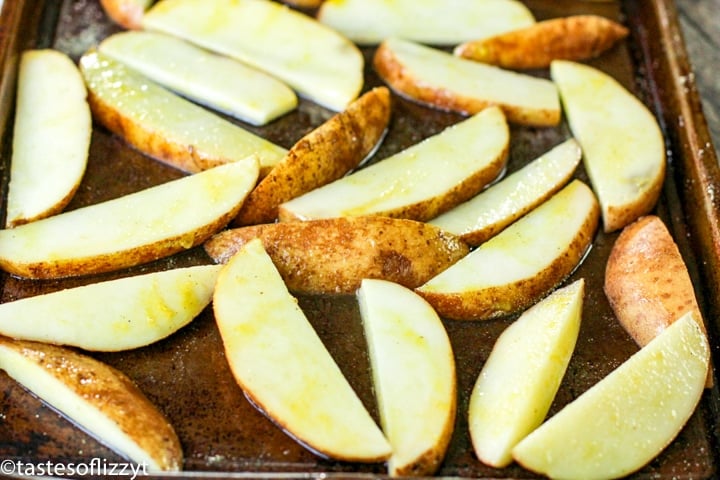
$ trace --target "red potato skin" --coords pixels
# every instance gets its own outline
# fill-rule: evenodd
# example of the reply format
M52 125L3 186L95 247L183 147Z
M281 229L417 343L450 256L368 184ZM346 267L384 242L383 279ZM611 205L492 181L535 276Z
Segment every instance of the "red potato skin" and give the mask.
M142 18L146 9L153 3L153 0L100 0L101 6L110 19L122 27L133 30L138 30L142 29Z
M576 61L587 60L599 56L628 35L629 31L625 26L603 17L592 15L577 15L542 21L526 28L505 33L488 38L463 43L456 48L454 53L461 57L510 69L534 69L547 68L553 60L559 59Z

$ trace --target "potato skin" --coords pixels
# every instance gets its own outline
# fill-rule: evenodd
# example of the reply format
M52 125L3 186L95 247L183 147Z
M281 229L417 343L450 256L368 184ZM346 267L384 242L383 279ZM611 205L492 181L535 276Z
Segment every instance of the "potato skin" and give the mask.
M290 290L295 292L325 294L352 294L358 289L363 278L373 278L390 280L410 288L417 287L467 254L470 248L457 237L428 224L416 221L375 216L348 218L343 217L306 221L257 225L227 230L216 235L204 244L206 252L218 263L224 263L246 243L254 238L259 237Z
M532 69L547 68L553 60L560 59L577 61L590 59L598 56L610 48L618 41L626 37L630 31L623 25L603 17L592 15L576 15L539 22L529 27L478 40L467 42L460 45L453 51L457 56L510 69Z
M387 129L391 112L391 103L389 90L385 87L377 87L366 93L349 105L345 111L337 114L297 142L280 162L274 166L249 195L233 224L239 226L273 222L278 217L278 206L282 203L335 180L341 177L357 166L375 148Z
M142 28L142 18L146 9L152 4L154 0L100 0L100 4L105 12L112 21L127 29L138 30Z
M60 381L80 397L93 405L115 423L156 461L162 470L176 471L182 468L183 452L177 435L172 426L162 413L126 375L110 366L92 358L67 348L42 343L14 340L0 336L0 347L12 350L38 365Z
M688 311L692 311L704 332L705 328L688 271L677 246L663 221L653 214L643 217L624 228L614 243L606 265L604 290L617 319L640 347L648 343L673 322Z
M459 112L470 115L477 113L488 107L495 105L495 103L473 97L466 96L441 88L428 85L421 80L413 76L396 57L384 41L377 49L373 60L375 71L397 92L411 99L443 110ZM501 105L503 112L507 118L508 122L524 125L535 126L555 126L559 124L561 115L560 110L530 110L511 105Z

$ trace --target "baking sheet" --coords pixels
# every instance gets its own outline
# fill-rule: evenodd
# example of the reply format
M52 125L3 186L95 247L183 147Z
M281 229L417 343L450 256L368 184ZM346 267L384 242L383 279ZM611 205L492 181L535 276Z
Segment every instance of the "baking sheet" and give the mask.
M586 2L575 0L526 0L537 19L582 13L600 14L627 24L633 32L628 40L590 63L609 73L634 92L657 113L667 138L670 167L664 192L656 211L670 226L690 269L713 340L713 351L717 360L720 304L720 236L717 222L719 175L692 78L671 1ZM235 383L226 364L210 308L181 331L159 343L135 351L93 355L127 373L174 424L184 449L186 474L197 476L358 476L384 475L383 464L362 465L324 460L305 450L251 406ZM107 20L96 0L17 0L5 3L0 20L0 54L3 61L0 82L0 123L2 131L2 195L6 193L17 53L26 48L54 47L76 58L106 36L120 29ZM616 321L602 292L605 262L617 234L598 233L588 257L567 282L583 277L586 282L583 322L576 349L550 415L609 373L638 349ZM43 404L0 371L0 458L27 461L81 462L98 457L118 462L122 459ZM459 402L455 431L439 476L478 478L536 478L532 473L514 465L501 471L482 465L473 455L467 431L466 414L470 390L497 336L516 316L480 323L445 322L456 354ZM93 135L89 165L82 185L68 210L109 199L181 176L180 172L146 157L96 125ZM368 408L376 415L362 330L355 300L352 296L299 296L300 305ZM701 405L679 437L655 460L633 477L637 478L712 478L718 471L717 440L718 387L705 392ZM462 119L459 115L436 111L394 96L392 125L375 158L382 159ZM2 302L113 277L210 262L200 247L161 261L112 274L55 281L27 281L0 274L0 298ZM287 148L334 113L302 100L298 110L264 127L245 127ZM511 127L510 173L570 136L565 123L557 128ZM371 68L372 49L366 49L366 89L382 84ZM575 177L588 181L581 167Z

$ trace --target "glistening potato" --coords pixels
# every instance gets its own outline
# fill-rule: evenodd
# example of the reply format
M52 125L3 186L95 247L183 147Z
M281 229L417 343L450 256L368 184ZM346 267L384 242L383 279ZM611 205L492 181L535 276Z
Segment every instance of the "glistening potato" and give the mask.
M468 253L469 247L457 237L429 224L410 220L374 216L324 219L301 222L285 222L244 227L222 231L204 243L205 251L217 262L225 263L246 244L258 237L291 291L311 293L354 293L364 278L387 279L411 288L418 286L456 262Z

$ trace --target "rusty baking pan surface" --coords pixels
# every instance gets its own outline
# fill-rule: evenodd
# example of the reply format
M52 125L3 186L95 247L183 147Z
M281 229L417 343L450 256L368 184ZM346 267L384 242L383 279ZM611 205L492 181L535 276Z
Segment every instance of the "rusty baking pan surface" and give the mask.
M670 226L690 269L711 336L717 366L720 327L720 239L715 190L720 187L716 162L692 78L671 0L596 2L571 0L525 0L537 19L593 12L619 21L630 27L631 37L590 63L609 73L640 97L656 113L666 135L670 169L662 197L655 211ZM161 342L132 351L92 355L124 371L168 417L179 435L185 455L184 475L208 477L245 476L337 476L357 478L386 475L385 464L366 465L328 461L303 448L259 412L246 399L230 373L210 308L185 328ZM54 47L78 59L81 54L118 29L105 17L97 0L6 0L0 17L2 165L2 195L6 194L18 53L27 48ZM589 255L566 282L581 278L586 280L583 320L577 347L550 413L551 415L610 372L638 349L616 320L602 291L605 262L617 235L598 232ZM0 458L27 461L83 462L96 457L118 462L123 460L0 372ZM513 316L480 323L445 322L456 357L458 376L458 413L453 438L437 476L471 478L537 478L517 465L500 470L482 465L471 451L466 415L471 388L498 335L517 317ZM68 209L84 206L177 178L183 174L130 149L122 140L95 125L88 168L81 187ZM367 355L355 297L349 296L299 296L299 304L370 411L376 416ZM706 391L699 407L676 441L632 478L712 478L717 475L718 394L717 387ZM461 116L435 110L393 96L393 122L376 158L386 157L460 120ZM287 148L334 113L303 100L297 110L264 127L247 128ZM570 136L565 123L557 128L512 127L509 171L513 171ZM112 275L51 281L20 280L0 272L0 301L7 301L107 278ZM200 247L171 258L113 274L117 276L211 262ZM366 49L366 90L382 83L371 68L372 49ZM588 180L581 167L575 176Z

